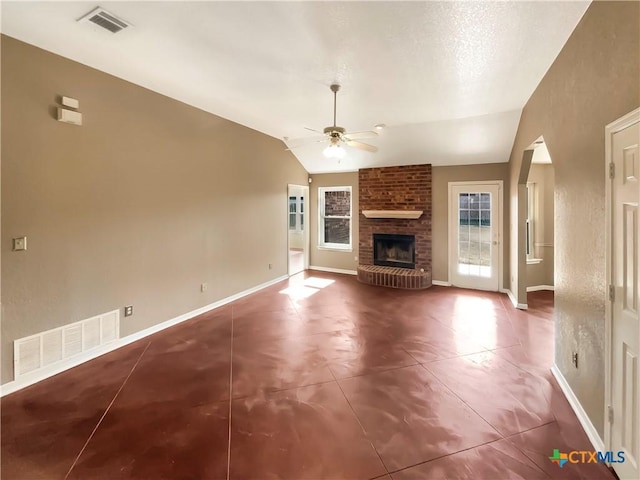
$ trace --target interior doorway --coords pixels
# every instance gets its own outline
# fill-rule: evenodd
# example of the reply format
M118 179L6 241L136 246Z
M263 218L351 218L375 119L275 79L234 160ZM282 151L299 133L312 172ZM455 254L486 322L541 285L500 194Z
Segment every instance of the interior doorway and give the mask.
M555 173L553 163L543 138L541 137L533 144L533 152L526 182L525 248L526 266L523 280L526 286L526 292L545 290L554 290L555 280L555 251L554 247L555 229Z
M299 273L307 269L309 264L309 227L308 216L309 186L294 185L289 184L288 189L287 219L288 233L287 251L288 257L288 272L289 276Z
M517 208L515 212L516 237L512 236L511 283L512 301L517 308L527 309L528 292L542 290L555 290L555 185L555 170L543 137L541 136L523 151L517 186Z

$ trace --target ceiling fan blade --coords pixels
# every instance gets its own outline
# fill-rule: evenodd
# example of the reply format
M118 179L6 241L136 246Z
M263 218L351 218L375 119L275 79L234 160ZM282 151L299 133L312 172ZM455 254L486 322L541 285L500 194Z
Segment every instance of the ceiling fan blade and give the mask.
M311 131L315 133L323 134L324 136L324 132L322 131L321 131L311 128L307 127L303 127L307 130Z
M348 146L356 148L374 153L378 151L378 148L372 145L371 145L364 143L351 140L345 141Z
M293 144L312 143L318 141L327 141L327 140L326 136L322 135L324 136L311 136L307 137L287 138L289 137L284 138L288 145L289 144Z
M324 136L323 138L304 138L288 140L287 141L288 148L285 149L285 151L291 151L291 150L319 143L327 142L327 140Z
M350 132L345 134L344 136L349 140L372 138L373 138L378 136L378 133L374 131L363 131L359 132Z

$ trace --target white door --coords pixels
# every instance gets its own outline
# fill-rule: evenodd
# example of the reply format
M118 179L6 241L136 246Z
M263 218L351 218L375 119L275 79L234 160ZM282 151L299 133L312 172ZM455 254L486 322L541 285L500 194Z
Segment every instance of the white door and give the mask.
M449 242L449 282L458 287L496 291L499 289L500 239L500 225L501 187L500 183L488 183L473 184L449 183L449 220L450 229Z
M620 479L638 479L640 475L639 467L640 403L639 391L640 379L638 360L640 349L640 320L638 298L640 291L638 268L640 241L638 228L640 193L640 156L638 144L640 140L640 124L637 123L614 134L612 139L611 152L615 170L612 192L613 196L613 248L612 271L614 294L612 313L611 402L613 409L613 421L611 427L611 449L616 457L617 452L624 452L624 462L612 464Z

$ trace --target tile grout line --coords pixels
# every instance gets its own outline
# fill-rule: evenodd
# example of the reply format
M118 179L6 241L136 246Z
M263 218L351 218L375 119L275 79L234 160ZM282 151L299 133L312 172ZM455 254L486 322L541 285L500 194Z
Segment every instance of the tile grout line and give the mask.
M523 434L535 429L550 425L550 424L557 423L557 421L554 417L554 420L545 423L540 425L529 428L526 429L503 437L506 440L512 437Z
M508 435L504 435L490 422L481 415L467 402L462 398L451 388L442 381L435 373L430 370L426 364L420 363L418 364L435 378L443 387L447 389L457 398L466 405L477 415L489 425L504 439L544 426L557 421L555 414L552 421L526 429L522 431L513 433ZM544 378L527 371L510 362L506 359L503 359L515 367L522 371L538 378L544 379ZM475 355L474 353L469 355Z
M421 364L416 360L416 363L411 364L407 365L395 366L387 368L385 367L373 367L380 369L374 370L366 371L366 373L359 373L352 375L345 376L340 378L335 377L336 381L343 380L347 380L381 373L385 372L398 370L406 368L414 367ZM331 365L328 366L333 376L333 371L331 371ZM338 362L337 359L334 363ZM400 350L404 350L401 347Z
M496 353L496 350L500 350L508 348L511 348L515 346L519 346L525 348L522 344L518 345L514 345L506 347L502 347L492 350L488 350L499 358L505 361L521 371L528 374L540 379L544 379L545 378L538 373L528 370L509 359L501 356L500 354ZM549 371L552 369L549 367Z
M462 398L451 388L447 385L433 372L424 364L420 363L419 365L427 372L435 378L437 382L453 395L456 398L464 404L488 425L503 439L506 437L490 422L481 415L467 402ZM490 441L486 443L491 443Z
M291 390L295 390L301 388L323 385L335 382L335 378L331 380L329 380L312 383L293 386L285 388L271 389L267 389L261 390L265 395L269 395L277 393L286 392ZM255 396L255 393L249 393L232 399L235 401L240 400L245 400L251 397ZM330 370L330 367L326 367Z
M88 445L110 409L123 389L139 363L144 355L151 344L150 340L141 354L122 384L109 404L101 417L86 441L84 445L75 459L67 473L63 479L66 480L69 476L75 466Z
M403 347L399 347L401 351L405 352L410 357L417 363L413 365L411 366L419 365L422 363Z
M476 448L489 445L506 439L501 437L500 439L493 440L473 446L454 452L447 454L441 455L428 460L417 463L401 468L392 471L387 474L390 475L422 465L442 459L451 456L475 449Z
M372 448L376 454L385 470L387 476L389 476L389 470L374 445L367 432L350 402L338 380L333 372L329 366L329 370L345 399L358 423L362 431L369 442ZM381 477L385 474L383 474L378 477Z
M231 311L231 323L230 346L230 360L229 383L229 410L228 433L228 441L227 464L227 470L226 479L229 480L230 476L231 443L232 429L232 409L233 395L232 391L233 379L233 356L234 322L234 308L232 304Z
M509 441L512 446L517 450L526 458L541 472L548 478L551 478L547 473L542 466L540 466L536 460L530 455L525 451L517 445L508 439L514 437L523 433L525 433L538 428L549 425L553 423L557 423L557 420L535 427L508 436L503 439Z

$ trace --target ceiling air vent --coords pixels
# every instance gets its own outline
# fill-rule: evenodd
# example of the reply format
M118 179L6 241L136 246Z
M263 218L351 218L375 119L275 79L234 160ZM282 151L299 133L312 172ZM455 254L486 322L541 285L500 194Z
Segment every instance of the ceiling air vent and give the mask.
M110 13L100 7L98 7L78 20L79 22L88 21L93 23L107 30L112 33L116 33L130 26L130 24Z

